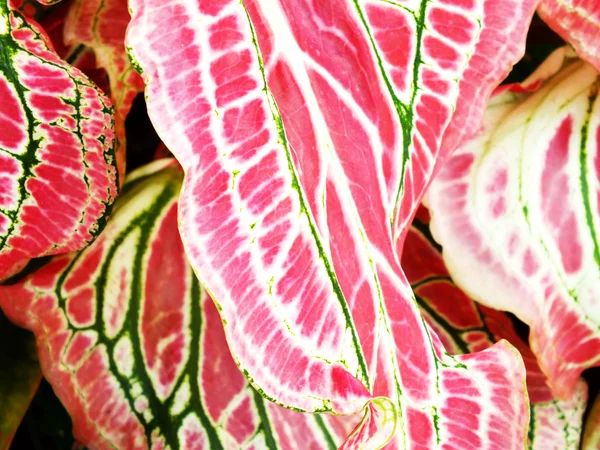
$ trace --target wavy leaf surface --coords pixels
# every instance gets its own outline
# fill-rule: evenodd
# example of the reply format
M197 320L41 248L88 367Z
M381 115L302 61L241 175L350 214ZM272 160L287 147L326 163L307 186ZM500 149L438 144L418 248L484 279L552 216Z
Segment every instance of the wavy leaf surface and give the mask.
M8 321L8 320L0 310L0 339L4 344L0 349L0 404L0 449L8 450L12 440L28 408L42 378L41 372L36 352L35 341L32 334L19 328Z
M600 71L600 6L597 0L541 0L538 9L538 13L546 23L564 39L573 46L579 55L593 65Z
M181 232L188 256L219 306L232 354L261 394L281 404L307 411L353 413L365 407L369 413L345 444L347 448L384 446L396 429L393 446L405 448L434 447L463 440L457 418L465 408L476 408L476 448L490 448L501 437L494 430L504 428L503 447L519 448L525 440L526 416L522 363L513 348L503 342L479 355L449 357L423 322L399 263L396 247L438 159L443 158L439 143L448 131L448 147L479 120L479 102L521 53L523 36L534 2L469 2L275 1L240 1L133 0L127 44L146 81L149 114L160 136L187 172L180 203ZM469 87L456 80L471 80Z
M81 44L70 45L65 42L64 35L65 21L73 3L67 2L48 7L43 7L35 0L31 0L34 4L50 10L39 19L39 23L49 37L56 52L59 56L73 66L80 70L106 94L110 96L111 92L107 72L102 68L98 67L93 49ZM117 148L117 158L122 157Z
M462 292L452 281L445 267L440 248L432 239L428 226L429 220L428 211L421 207L407 236L402 257L402 264L405 268L407 277L413 287L417 300L425 318L437 334L447 350L454 354L465 354L480 351L489 347L501 339L506 339L519 350L524 360L527 372L527 388L531 405L527 448L534 450L579 450L583 414L586 407L587 395L587 387L583 381L579 381L573 394L566 400L557 399L552 395L546 379L529 347L519 338L510 320L506 314L477 304Z
M125 167L125 120L131 108L133 100L139 92L143 91L144 85L141 77L133 67L125 50L124 38L130 18L126 0L75 0L70 6L65 22L64 33L64 43L72 47L83 44L94 51L98 67L105 69L109 77L111 98L115 106L115 125L119 146L117 152L120 164L120 173L124 173Z
M47 38L35 23L31 22L3 1L0 5L0 130L0 276L0 280L15 272L32 258L77 250L93 240L103 228L111 205L117 193L117 176L114 163L112 109L110 102L80 71L69 66L54 53Z
M19 277L0 289L0 304L12 320L32 330L36 335L44 374L73 418L75 437L92 448L117 448L126 450L163 448L192 450L242 448L331 449L341 443L358 418L341 419L299 414L265 401L248 383L231 358L216 307L203 290L187 262L177 227L177 201L183 173L172 159L159 161L135 172L127 179L111 220L98 240L81 252L56 257L31 274Z
M585 428L583 438L582 450L596 450L600 449L600 396L597 396L595 401L590 411L585 424Z
M434 235L444 248L444 260L455 282L474 299L488 306L513 312L531 327L530 343L555 395L561 398L571 397L582 369L600 364L600 257L598 241L599 220L600 103L597 98L600 76L594 67L580 60L564 59L564 50L558 50L542 68L544 78L563 61L566 65L533 94L506 92L495 99L486 113L486 123L481 133L454 154L432 184L428 194Z

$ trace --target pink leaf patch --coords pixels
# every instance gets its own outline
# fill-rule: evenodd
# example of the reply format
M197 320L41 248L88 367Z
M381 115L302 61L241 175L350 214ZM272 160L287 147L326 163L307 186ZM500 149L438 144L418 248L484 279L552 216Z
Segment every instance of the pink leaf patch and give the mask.
M74 47L79 44L83 44L94 51L98 67L105 69L110 82L110 95L115 107L115 127L118 140L117 156L119 160L119 173L124 175L125 167L125 119L137 94L145 89L142 79L133 67L127 55L124 43L126 29L130 19L126 0L76 0L71 4L65 21L64 34L64 44Z
M111 220L100 237L83 251L55 257L33 273L21 274L8 285L0 287L0 306L13 321L32 330L36 336L43 373L73 418L75 437L90 447L130 450L164 448L192 450L241 448L326 449L340 444L360 417L328 418L305 415L286 410L263 399L248 383L229 353L218 310L201 286L187 262L177 227L177 200L183 175L175 160L161 160L132 173L127 179Z
M524 372L519 355L504 342L476 356L449 357L422 319L398 260L403 236L435 168L459 138L477 126L484 100L522 51L525 28L533 12L534 2L477 1L470 4L441 1L402 3L371 1L311 1L300 3L290 0L197 2L182 0L133 0L127 44L146 81L149 114L160 136L187 172L180 202L180 229L187 254L213 296L226 323L225 332L235 359L265 396L285 406L313 412L353 413L366 407L367 415L346 446L379 445L393 437L392 446L404 448L432 447L461 438L460 414L474 409L465 397L480 407L473 416L481 448L492 447L501 437L492 430L492 423L507 430L501 438L503 448L519 448L524 440L527 416L523 387ZM461 27L444 26L452 20ZM441 151L443 138L449 145Z
M566 41L572 45L580 56L600 70L600 6L597 0L541 0L538 9L538 13L544 21Z
M444 265L440 250L429 233L427 212L423 207L407 236L402 257L402 263L407 272L407 276L413 287L420 307L426 320L439 337L447 350L454 354L462 354L481 351L488 348L501 339L506 339L519 350L524 360L527 373L527 388L531 405L527 448L538 450L578 450L582 424L582 416L586 406L587 388L584 382L579 382L573 394L565 400L558 399L553 396L531 350L517 335L510 320L506 314L477 304L467 296L452 282ZM464 416L465 423L469 423L471 416Z
M111 103L84 75L61 60L49 46L47 38L35 23L29 23L21 13L4 4L0 8L0 44L4 61L0 62L0 172L0 280L14 274L32 258L77 250L93 240L103 228L111 205L118 191L113 148L113 121Z
M591 65L579 60L565 59L562 48L540 69L547 78L549 64L558 69L553 60L565 61L563 69L548 80L534 94L505 92L496 97L488 109L485 126L479 135L456 152L434 181L428 194L434 235L444 248L444 259L456 283L479 302L495 308L511 311L531 326L531 347L556 396L565 400L573 394L579 374L586 368L600 364L600 248L598 240L600 201L599 165L600 133L600 103L597 98L600 75Z

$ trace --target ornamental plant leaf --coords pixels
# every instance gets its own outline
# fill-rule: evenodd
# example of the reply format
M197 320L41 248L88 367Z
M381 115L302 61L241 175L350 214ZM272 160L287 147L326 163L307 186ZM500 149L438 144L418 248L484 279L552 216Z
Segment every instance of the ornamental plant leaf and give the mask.
M102 235L83 251L53 258L36 271L18 276L0 289L0 305L14 322L31 329L36 336L44 374L73 418L75 438L92 448L115 448L129 450L152 448L188 449L207 448L331 449L340 444L361 417L341 418L304 415L265 401L248 383L231 358L217 309L200 284L187 262L177 227L177 201L183 174L174 159L157 161L130 174L115 205L114 214Z
M112 203L118 191L113 144L113 123L111 102L78 70L71 67L57 56L41 28L3 0L0 4L0 130L0 280L16 272L32 258L77 250L93 240L103 228Z
M346 442L344 448L380 448L393 437L392 448L460 446L466 437L460 414L474 413L476 448L521 448L526 439L527 415L523 364L515 349L504 341L478 354L450 357L422 319L400 265L398 250L426 185L436 167L465 136L476 129L488 94L523 52L523 39L536 2L464 1L260 1L131 0L132 17L126 43L145 80L149 114L159 135L182 165L186 174L180 201L180 230L188 257L219 308L233 358L263 396L282 405L304 411L349 414L365 409L368 413Z
M512 312L531 327L530 344L555 396L564 400L572 396L582 370L600 364L600 249L598 243L599 217L600 103L597 99L600 76L593 66L575 58L565 58L566 49L555 52L526 85L533 88L562 65L560 71L546 80L538 90L532 93L511 91L509 86L493 99L486 113L484 126L479 135L456 151L439 173L428 191L428 200L432 213L432 233L443 248L444 261L456 284L477 301L487 306Z
M0 449L8 450L15 433L21 421L27 410L42 377L33 336L27 331L20 328L8 321L4 314L0 310L0 338L4 344L0 350Z
M402 264L405 268L407 277L413 287L417 301L425 319L437 334L447 350L454 354L465 354L480 351L490 347L500 339L506 339L518 349L524 360L527 373L526 378L530 404L530 417L527 448L534 450L578 450L582 428L582 416L586 407L587 387L583 381L579 381L573 394L565 400L554 398L532 352L517 334L508 316L502 312L479 305L472 300L453 283L445 267L439 247L432 239L428 226L429 220L428 211L422 207L419 211L407 236L402 257Z
M597 0L541 0L537 11L546 23L564 39L573 46L581 58L585 59L600 71L600 42L598 38L600 34L600 6Z
M139 92L143 91L144 87L142 79L133 67L125 50L124 37L130 17L127 7L127 0L75 0L70 6L64 24L64 43L74 49L81 45L93 50L98 67L103 68L107 73L110 83L109 91L115 108L115 127L118 140L118 148L117 153L120 165L119 173L125 173L125 151L126 147L125 132L125 119L131 108L134 99Z

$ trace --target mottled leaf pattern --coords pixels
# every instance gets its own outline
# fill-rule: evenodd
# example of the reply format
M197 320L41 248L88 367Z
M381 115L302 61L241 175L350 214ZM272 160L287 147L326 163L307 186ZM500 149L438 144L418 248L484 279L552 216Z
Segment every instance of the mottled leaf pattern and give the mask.
M2 345L0 349L0 450L9 450L13 437L23 417L40 382L42 376L37 357L34 337L27 331L19 328L8 321L8 320L0 310L0 341Z
M322 449L335 448L360 418L341 419L298 414L266 401L250 387L230 356L217 309L201 287L186 260L177 228L177 201L183 173L172 159L158 161L131 174L115 207L115 212L102 235L83 251L53 258L37 271L10 281L10 285L0 288L0 304L12 320L32 330L36 335L44 373L73 418L75 437L92 448L117 448L125 450L164 448L188 450L246 448Z
M459 416L477 404L476 424L477 448L492 448L501 437L504 448L520 448L524 442L527 414L524 397L524 369L515 349L503 342L480 354L450 358L423 322L399 263L397 247L440 155L440 142L448 130L448 148L479 121L480 101L518 57L535 2L471 2L289 1L250 1L134 0L127 44L146 81L149 114L160 136L187 172L180 203L181 232L188 256L219 306L232 352L247 376L267 398L301 410L352 413L366 407L369 414L345 445L351 449L371 439L381 444L396 430L393 446L401 448L429 448L462 442ZM457 81L465 76L468 87Z
M597 68L600 72L600 3L596 0L541 0L538 9L539 15L564 39L574 47L579 55Z
M77 250L94 239L103 228L111 205L117 193L117 175L114 165L112 108L107 98L80 72L59 59L49 46L47 38L36 24L28 22L26 18L3 1L0 5L0 255L0 280L17 271L31 258Z
M544 77L564 62L563 69L545 82L534 94L507 91L496 97L488 109L485 126L480 135L459 149L442 169L428 192L433 234L443 247L444 260L455 282L477 301L495 308L511 311L531 326L530 344L556 396L567 399L573 394L581 370L600 364L600 249L598 241L600 201L600 103L597 98L600 76L593 66L576 59L565 59L562 48L541 68Z
M106 70L110 83L110 94L115 106L115 122L116 132L119 144L117 155L119 162L119 173L124 173L125 167L125 119L130 110L134 97L144 89L143 81L132 65L125 50L124 42L126 29L130 18L127 6L127 0L75 0L71 5L65 21L64 34L64 43L74 48L81 43L94 51L98 66Z
M531 406L527 448L534 450L578 450L582 424L582 416L586 406L587 390L584 382L580 380L574 393L566 400L555 399L552 394L531 350L517 335L510 320L506 314L477 304L464 294L452 281L445 267L439 248L430 235L428 225L429 219L427 210L421 208L406 239L402 261L408 279L413 287L417 300L425 318L440 338L446 349L454 354L470 353L480 351L491 346L500 339L506 339L519 350L524 360L527 371L527 386Z

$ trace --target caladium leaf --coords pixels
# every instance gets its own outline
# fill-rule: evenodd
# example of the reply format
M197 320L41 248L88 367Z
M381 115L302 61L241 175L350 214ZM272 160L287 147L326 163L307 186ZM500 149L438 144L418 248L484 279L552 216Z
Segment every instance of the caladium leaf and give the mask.
M596 450L600 449L600 396L597 396L595 401L589 413L585 426L583 438L582 450Z
M4 1L0 5L0 130L0 261L0 280L17 271L31 258L77 250L92 240L102 230L109 210L118 190L113 147L112 108L109 101L80 71L69 66L54 53L41 29Z
M578 59L565 59L562 48L541 68L542 78L565 61L565 67L533 94L506 92L496 97L488 108L485 125L480 135L460 148L442 169L429 190L428 199L432 214L432 232L444 249L444 260L455 282L477 301L494 308L511 311L531 327L530 343L555 395L561 398L571 397L582 369L600 364L600 253L598 241L599 219L599 180L600 103L597 99L600 76L594 67Z
M125 50L125 34L130 17L127 7L127 0L75 0L71 5L65 21L64 34L64 40L65 44L74 48L82 44L94 50L98 66L106 70L110 83L110 94L115 106L115 124L118 143L119 173L124 173L125 167L125 119L131 108L133 100L139 92L143 91L144 85L141 77L133 67Z
M75 46L79 44L84 44L95 52L98 65L107 71L111 85L110 90L116 110L124 118L128 114L135 96L145 88L141 77L133 67L125 49L125 34L130 18L126 0L75 0L71 5L65 21L64 34L64 40L67 45Z
M93 448L145 449L150 448L192 449L267 448L336 448L360 417L343 419L303 415L267 402L250 386L231 358L217 309L201 287L186 259L177 227L177 200L183 175L174 159L158 161L134 172L128 177L109 223L100 237L82 252L58 256L30 275L19 275L0 290L0 304L13 321L32 330L36 336L44 374L73 418L75 437Z
M532 352L516 333L510 320L506 314L477 304L462 292L452 281L445 267L439 248L429 233L427 209L422 208L415 219L406 240L402 257L402 264L405 268L407 277L413 287L417 300L426 320L436 332L447 350L454 354L468 353L480 351L491 346L500 339L506 339L518 349L523 357L527 371L527 385L531 406L527 448L539 450L578 450L582 426L582 416L586 406L587 394L586 384L582 381L578 383L575 391L566 401L554 398Z
M572 45L580 56L596 67L600 72L600 6L597 0L541 0L537 11L544 21L566 41Z
M405 448L432 447L465 439L458 412L474 411L476 448L488 448L501 440L504 448L519 448L524 441L527 416L524 397L524 371L518 354L505 341L479 355L448 357L420 316L409 285L400 267L396 246L432 173L444 133L448 130L448 146L478 121L479 102L521 53L525 29L533 11L533 2L457 2L287 1L250 1L132 0L127 44L145 79L149 114L159 135L187 172L180 203L181 231L188 256L218 304L233 357L263 395L283 405L311 412L353 413L365 407L370 412L345 447L384 445L397 429L394 445ZM494 431L497 426L506 430L502 436Z
M42 377L37 355L34 337L27 331L19 328L8 321L8 320L0 310L0 340L3 344L0 350L0 450L9 450L12 439L37 389Z
M38 21L50 39L57 54L71 65L79 69L103 91L107 95L111 93L106 71L102 68L97 67L96 58L93 49L82 44L72 45L65 43L64 34L65 22L72 3L65 2L58 5L50 7L49 13L44 14L42 18ZM36 0L32 0L34 4L38 4Z

